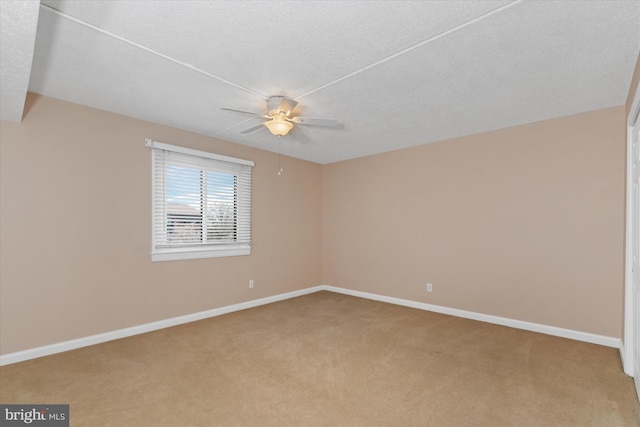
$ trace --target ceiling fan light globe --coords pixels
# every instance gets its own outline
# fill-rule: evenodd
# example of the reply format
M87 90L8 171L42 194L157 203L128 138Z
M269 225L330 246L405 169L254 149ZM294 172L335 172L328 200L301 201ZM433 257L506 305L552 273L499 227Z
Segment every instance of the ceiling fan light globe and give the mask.
M269 130L273 135L280 136L284 136L293 128L293 124L285 120L274 119L263 123Z

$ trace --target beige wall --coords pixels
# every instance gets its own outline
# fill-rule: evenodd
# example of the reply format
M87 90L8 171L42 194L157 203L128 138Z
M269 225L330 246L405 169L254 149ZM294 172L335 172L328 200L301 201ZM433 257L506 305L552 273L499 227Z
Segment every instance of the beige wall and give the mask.
M619 338L622 334L625 150L624 106L621 106L327 165L324 169L323 208L323 266L324 284ZM425 292L426 282L433 282L433 293Z
M0 354L4 354L313 286L324 284L615 337L622 335L625 107L621 106L323 166L286 157L286 174L278 178L276 154L118 115L30 94L23 123L0 122ZM146 138L255 161L253 198L254 246L252 256L157 263L150 263L150 153L143 143ZM427 281L434 283L433 294L423 290ZM248 290L248 279L256 280L256 289Z
M322 166L289 158L285 159L286 175L277 177L278 158L275 154L65 102L30 94L24 120L21 124L0 122L0 353L4 354L205 310L322 284L321 260ZM253 188L254 246L251 256L154 263L150 262L150 151L144 145L145 138L255 161ZM248 279L255 279L255 289L248 289Z

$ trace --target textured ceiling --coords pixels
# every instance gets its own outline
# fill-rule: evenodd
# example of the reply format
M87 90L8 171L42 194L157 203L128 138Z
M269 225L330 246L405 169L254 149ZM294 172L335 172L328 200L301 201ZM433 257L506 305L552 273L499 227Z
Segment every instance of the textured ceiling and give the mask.
M414 145L624 104L640 46L640 1L339 1L43 1L39 7L9 6L2 0L2 104L2 120L21 120L27 81L28 91L277 152L277 138L264 129L243 136L240 132L261 122L256 118L220 109L225 107L262 113L268 95L286 95L299 101L297 114L338 119L343 126L333 129L297 125L282 141L284 154L320 163L328 163ZM30 74L26 68L34 56ZM35 20L37 31L34 50Z
M30 76L39 10L39 1L0 1L0 120L22 121L23 109Z

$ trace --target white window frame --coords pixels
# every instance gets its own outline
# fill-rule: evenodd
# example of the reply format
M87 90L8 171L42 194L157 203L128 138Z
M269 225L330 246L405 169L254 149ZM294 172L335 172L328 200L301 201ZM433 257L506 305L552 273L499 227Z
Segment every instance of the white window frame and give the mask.
M251 168L255 166L253 161L245 160L158 142L147 138L144 145L152 149L152 206L151 229L152 235L151 258L152 262L177 260L198 259L216 257L239 256L250 255L251 244ZM160 216L164 218L165 195L157 189L164 186L165 172L156 169L164 167L156 164L154 150L159 150L178 153L194 157L194 161L200 162L210 160L216 161L217 166L215 168L221 172L234 174L238 180L236 201L238 205L238 223L249 235L243 243L205 244L183 247L167 247L166 242L160 242L160 236L164 234L159 228L166 222L155 220ZM240 172L243 168L247 173ZM159 178L163 182L158 182Z

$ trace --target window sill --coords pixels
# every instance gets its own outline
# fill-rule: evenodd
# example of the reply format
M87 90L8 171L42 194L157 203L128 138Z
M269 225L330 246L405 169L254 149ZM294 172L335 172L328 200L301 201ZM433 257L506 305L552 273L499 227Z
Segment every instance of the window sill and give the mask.
M241 256L250 255L250 246L239 246L237 247L229 247L217 249L198 249L194 250L193 248L177 250L175 249L158 251L151 253L151 258L152 262L158 262L180 260L196 259L220 257Z

